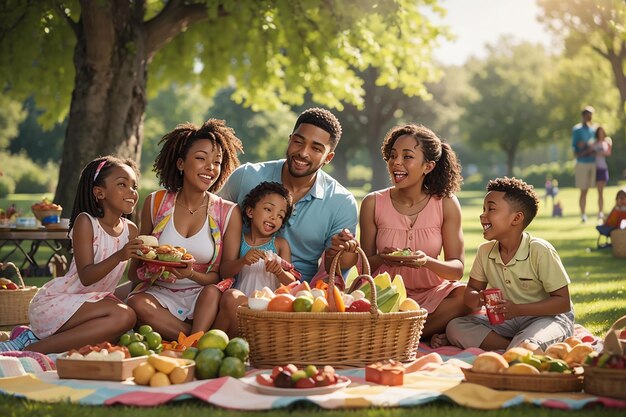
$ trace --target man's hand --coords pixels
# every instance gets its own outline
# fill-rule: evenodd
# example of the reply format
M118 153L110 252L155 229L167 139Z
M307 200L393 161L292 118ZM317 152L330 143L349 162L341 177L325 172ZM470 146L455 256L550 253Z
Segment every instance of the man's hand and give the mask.
M334 257L341 250L348 252L356 252L356 249L359 245L358 241L357 241L355 236L347 229L343 229L342 231L335 235L331 239L331 247L326 249L326 254L330 257Z

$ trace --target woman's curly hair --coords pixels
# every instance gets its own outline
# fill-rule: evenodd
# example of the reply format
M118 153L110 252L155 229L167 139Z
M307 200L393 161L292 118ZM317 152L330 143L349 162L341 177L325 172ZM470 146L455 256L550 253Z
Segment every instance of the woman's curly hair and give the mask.
M214 147L219 147L222 152L222 164L219 176L209 189L210 192L217 192L223 185L233 170L239 166L237 152L243 152L243 146L241 141L235 134L234 130L226 125L223 120L209 119L199 128L191 123L180 124L171 132L162 137L159 143L162 147L154 162L153 169L159 179L160 184L170 192L178 192L183 186L183 177L177 168L177 160L180 158L184 160L189 150L195 141L205 139L211 140Z
M441 139L433 132L425 126L416 124L410 124L403 126L397 126L391 129L385 137L381 149L382 155L385 162L389 159L396 140L400 137L406 135L413 137L417 141L418 147L422 150L424 157L424 162L433 161L435 165L434 169L425 176L423 186L424 190L427 194L441 198L451 196L459 190L463 179L461 175L461 166L457 158L456 154L452 149L449 144Z

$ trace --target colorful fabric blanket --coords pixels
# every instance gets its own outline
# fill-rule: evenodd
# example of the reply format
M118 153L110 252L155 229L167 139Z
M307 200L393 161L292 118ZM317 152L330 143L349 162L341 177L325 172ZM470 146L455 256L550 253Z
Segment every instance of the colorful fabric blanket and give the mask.
M440 364L431 364L421 371L405 375L405 385L396 387L379 386L366 382L364 378L364 369L342 370L338 373L349 377L352 382L347 388L326 394L305 397L297 396L276 396L259 393L253 385L256 370L239 380L227 377L159 388L141 387L129 382L124 383L86 380L71 380L59 379L55 371L0 378L0 392L6 395L14 395L32 400L49 402L68 401L79 404L100 405L120 404L138 406L156 406L173 401L195 398L219 407L243 410L264 410L287 407L297 402L308 401L326 409L381 407L412 407L443 399L464 406L477 409L499 409L527 403L550 408L571 409L580 409L593 404L601 404L607 407L626 408L626 402L582 393L535 393L511 391L498 391L470 383L461 383L463 376L461 369L470 366L480 349L461 350L453 347L445 347L434 350L420 344L420 350L424 353L435 351L440 354L444 362Z

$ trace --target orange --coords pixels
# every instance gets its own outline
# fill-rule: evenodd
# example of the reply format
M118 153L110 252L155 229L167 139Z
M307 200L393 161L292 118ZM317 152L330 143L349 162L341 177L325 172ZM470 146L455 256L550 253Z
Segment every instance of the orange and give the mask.
M278 294L268 303L268 311L293 312L293 303L295 299L294 295L288 294Z

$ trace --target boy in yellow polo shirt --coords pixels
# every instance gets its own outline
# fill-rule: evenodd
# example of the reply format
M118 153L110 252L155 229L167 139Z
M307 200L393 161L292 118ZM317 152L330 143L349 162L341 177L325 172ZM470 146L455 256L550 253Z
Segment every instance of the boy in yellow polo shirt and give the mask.
M505 316L504 324L491 324L486 316L478 314L454 319L447 326L446 335L449 342L462 348L477 347L486 350L501 350L516 346L523 346L533 350L542 349L573 335L574 315L568 288L570 280L555 249L549 242L532 236L524 231L537 214L539 199L533 188L520 179L504 177L493 180L488 183L480 220L483 230L483 237L489 241L479 247L464 295L466 306L477 310L485 304L483 292L487 287L502 289L503 300L494 307L494 312Z

